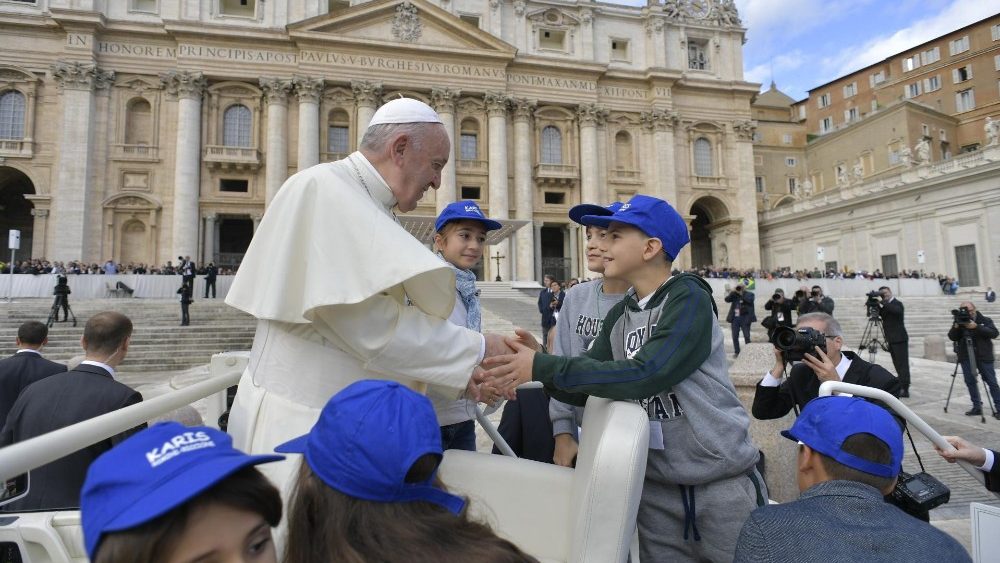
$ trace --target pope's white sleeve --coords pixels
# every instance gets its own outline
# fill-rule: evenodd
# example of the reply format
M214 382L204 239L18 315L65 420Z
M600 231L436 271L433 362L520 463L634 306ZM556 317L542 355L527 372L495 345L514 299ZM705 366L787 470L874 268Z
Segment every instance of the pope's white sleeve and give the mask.
M417 308L403 305L390 296L379 294L356 304L319 307L312 312L314 329L338 347L360 360L365 370L397 377L405 377L458 391L464 391L474 369L482 361L483 336L479 333L426 314Z

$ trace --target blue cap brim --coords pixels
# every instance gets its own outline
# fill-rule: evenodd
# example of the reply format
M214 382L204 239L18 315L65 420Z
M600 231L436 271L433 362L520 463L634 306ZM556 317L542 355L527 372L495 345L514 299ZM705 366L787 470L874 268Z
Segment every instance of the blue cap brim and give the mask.
M485 229L487 232L503 228L503 225L499 222L490 219L479 217L453 217L435 225L435 231L439 231L446 225L451 222L466 220L479 222L483 224Z
M280 453L288 453L303 454L306 452L308 439L310 435L308 433L283 443L275 447L273 451Z
M582 220L585 216L598 216L605 215L609 216L613 214L613 212L605 207L594 204L579 204L570 209L568 215L571 220L581 225L585 225Z

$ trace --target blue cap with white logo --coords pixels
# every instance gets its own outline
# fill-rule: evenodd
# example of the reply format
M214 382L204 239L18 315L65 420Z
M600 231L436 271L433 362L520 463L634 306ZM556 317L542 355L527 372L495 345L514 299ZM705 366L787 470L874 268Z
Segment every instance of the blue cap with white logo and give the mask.
M876 476L890 478L897 476L900 471L904 450L901 426L893 416L884 408L859 398L840 396L826 396L814 399L807 404L791 428L781 432L784 437L798 441L848 467ZM843 443L851 436L862 433L869 434L886 444L892 454L890 464L882 464L853 455L842 450Z
M440 429L430 399L392 381L362 380L352 384L333 396L323 409L318 420L309 433L277 446L276 451L284 453L302 453L313 472L328 486L346 495L375 502L401 502L424 501L437 504L458 515L466 504L463 498L448 493L433 484L434 473L421 482L406 483L407 474L418 459L428 454L443 456Z
M502 224L498 222L485 217L478 205L474 201L465 200L455 202L447 205L440 213L435 222L435 230L439 231L449 222L459 220L471 220L483 223L486 231L498 230L502 228Z
M609 216L620 209L624 203L616 201L606 206L602 206L594 204L579 204L570 209L568 215L571 220L582 225L582 218L587 215L596 216Z
M629 224L641 230L648 236L660 240L664 250L672 262L676 260L679 253L690 241L687 224L677 211L666 201L653 197L639 194L634 196L611 215L587 215L581 218L581 224L606 228L613 222Z
M129 529L154 519L187 502L239 470L249 466L285 459L279 455L248 455L232 447L232 439L228 434L209 427L188 427L175 422L158 424L133 435L96 459L89 468L80 496L80 507L85 547L89 557L93 560L103 534Z

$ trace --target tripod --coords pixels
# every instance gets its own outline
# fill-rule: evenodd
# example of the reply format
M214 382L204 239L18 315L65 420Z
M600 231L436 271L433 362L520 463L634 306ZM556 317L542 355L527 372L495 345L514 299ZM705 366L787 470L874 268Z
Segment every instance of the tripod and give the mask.
M889 351L888 345L885 341L885 336L880 315L877 309L868 308L868 321L863 333L858 349L861 350L867 349L869 354L869 362L874 363L878 347L887 352Z
M77 326L77 320L65 296L59 294L54 301L47 322L47 326L51 328L55 322L58 322L58 314L59 308L64 306L66 311L68 311L69 315L72 319L73 328ZM66 322L65 320L61 322Z
M986 382L979 377L971 334L967 330L963 330L963 343L966 348L967 356L970 365L970 369L973 379L979 378L982 382L984 394L991 411L995 418L997 412L996 407L993 402L991 394ZM951 376L952 380L944 408L944 412L947 413L958 369L961 361L956 358L956 362ZM982 424L986 422L985 417L980 406L980 415Z

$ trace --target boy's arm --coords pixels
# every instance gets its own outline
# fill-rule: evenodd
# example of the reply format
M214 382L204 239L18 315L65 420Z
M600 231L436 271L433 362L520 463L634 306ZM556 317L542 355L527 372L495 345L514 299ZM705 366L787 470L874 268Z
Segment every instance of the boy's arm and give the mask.
M672 291L668 303L664 306L655 329L632 359L611 361L610 332L615 320L610 313L593 348L583 357L569 358L539 354L535 355L532 368L533 379L563 390L620 400L630 400L646 398L668 390L694 372L710 354L712 324L716 321L709 294L692 281L687 281ZM624 311L624 303L612 310Z

